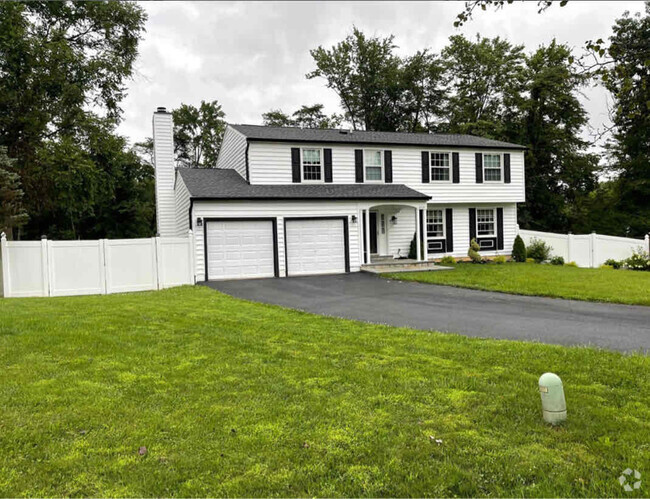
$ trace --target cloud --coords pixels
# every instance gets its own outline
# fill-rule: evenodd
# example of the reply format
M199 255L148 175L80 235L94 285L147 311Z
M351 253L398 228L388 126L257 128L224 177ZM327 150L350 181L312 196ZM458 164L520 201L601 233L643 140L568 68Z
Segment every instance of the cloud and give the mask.
M136 67L136 75L129 85L129 94L123 103L124 119L119 131L134 142L151 135L151 114L157 106L176 107L181 103L198 104L202 100L219 100L229 121L236 123L260 123L262 113L276 107L291 112L303 104L324 103L328 112L338 111L338 97L319 80L307 80L304 75L314 67L309 50L322 45L328 47L343 39L355 25L367 33L384 36L394 34L399 54L406 55L426 47L439 52L452 34L500 36L531 50L555 38L581 51L586 40L610 36L613 23L625 10L638 11L644 5L639 2L585 2L571 1L564 7L554 5L540 15L536 2L518 2L496 11L477 12L472 20L458 30L452 25L463 4L458 2L149 2L141 4L150 16ZM606 93L601 89L587 89L585 104L592 118L593 127L607 121Z

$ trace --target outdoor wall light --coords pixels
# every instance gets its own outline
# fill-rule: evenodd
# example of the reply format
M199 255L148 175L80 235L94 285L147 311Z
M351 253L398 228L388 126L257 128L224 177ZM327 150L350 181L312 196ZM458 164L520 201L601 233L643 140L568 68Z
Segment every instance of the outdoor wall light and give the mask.
M395 225L397 221L397 217L394 215L393 215L390 220L393 225Z
M200 218L197 218L196 225L197 227L201 227L203 226L203 222L202 218L198 217Z
M357 221L357 217L356 215L352 215L351 217L351 221L352 223L356 223Z

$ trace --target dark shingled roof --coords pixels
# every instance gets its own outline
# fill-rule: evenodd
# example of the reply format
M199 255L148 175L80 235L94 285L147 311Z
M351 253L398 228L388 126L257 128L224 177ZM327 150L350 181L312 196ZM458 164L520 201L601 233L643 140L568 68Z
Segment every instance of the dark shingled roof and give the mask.
M249 185L235 170L227 169L202 169L178 168L177 170L190 193L191 199L223 199L262 200L287 199L302 200L362 199L430 199L426 195L401 184L305 184L273 185Z
M525 150L525 146L469 135L389 132L361 131L350 131L343 133L337 129L305 129L294 127L272 127L242 124L244 125L229 125L244 135L250 140L261 141L336 143L393 145L407 145L437 147L461 147L491 149L510 149Z

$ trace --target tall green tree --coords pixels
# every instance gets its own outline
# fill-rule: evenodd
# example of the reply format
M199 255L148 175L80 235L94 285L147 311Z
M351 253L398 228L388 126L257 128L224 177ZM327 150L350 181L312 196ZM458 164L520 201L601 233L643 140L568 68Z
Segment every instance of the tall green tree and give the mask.
M267 126L282 127L287 127L296 126L292 118L281 110L279 109L271 110L262 114L263 125Z
M85 139L93 134L93 127L101 119L105 133L113 133L121 113L119 104L126 92L126 82L131 76L146 17L142 8L134 3L102 2L30 2L22 3L2 2L0 6L0 146L7 146L9 157L16 159L16 168L25 192L24 205L30 217L24 231L26 237L57 233L81 238L80 221L91 212L98 197L104 165L92 161Z
M15 161L8 157L5 147L0 147L0 233L4 232L9 240L13 239L13 233L27 222L28 216L22 204L22 199L24 194L21 188L18 174L13 171L14 167Z
M613 188L616 193L615 212L621 215L617 233L622 235L629 234L639 238L650 231L650 3L645 3L645 16L639 13L633 16L627 13L615 22L608 46L598 48L604 59L598 67L598 73L614 99L613 114L613 134L608 145L610 173L616 177ZM608 223L606 218L599 223Z
M322 103L312 105L304 105L296 111L290 116L286 114L281 110L273 110L262 114L263 124L267 126L292 127L292 126L304 128L318 128L323 129L339 127L343 121L344 117L336 113L328 116L323 112L324 107Z
M563 231L574 228L575 224L585 225L584 215L577 208L577 203L596 189L599 170L597 156L586 152L589 145L582 137L582 133L588 122L588 115L579 98L579 92L588 81L587 77L575 66L570 48L553 40L548 46L542 46L526 58L523 73L525 83L521 93L514 101L517 117L505 126L510 139L529 147L525 155L526 178L526 203L519 208L519 224L525 228L550 231Z

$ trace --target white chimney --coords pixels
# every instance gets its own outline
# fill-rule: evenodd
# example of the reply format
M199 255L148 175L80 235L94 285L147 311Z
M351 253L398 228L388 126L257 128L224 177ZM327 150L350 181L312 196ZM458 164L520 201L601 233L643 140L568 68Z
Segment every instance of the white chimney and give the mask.
M175 175L172 114L166 111L166 107L158 107L153 116L153 140L155 175L157 232L160 237L171 237L176 236L175 203L174 187Z

